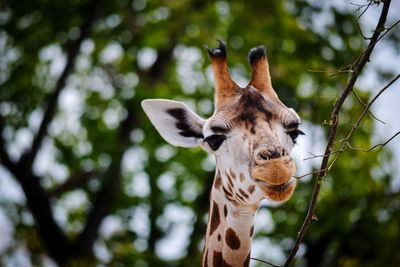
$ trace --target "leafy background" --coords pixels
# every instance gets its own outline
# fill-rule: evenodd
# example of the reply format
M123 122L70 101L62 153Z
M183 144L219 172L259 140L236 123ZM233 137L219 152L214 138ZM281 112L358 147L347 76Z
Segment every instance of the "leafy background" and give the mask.
M184 101L205 118L212 114L213 79L205 46L214 47L218 38L228 42L228 59L232 75L239 84L246 85L250 72L246 57L250 48L263 43L266 47L274 86L283 102L298 111L303 120L303 128L307 135L301 138L294 152L300 175L318 169L321 158L305 160L312 153L321 154L325 143L328 119L335 100L346 84L354 62L367 45L360 32L369 37L377 20L382 3L378 1L282 1L119 0L53 1L44 0L6 1L0 3L0 122L1 130L0 203L0 266L199 266L208 211L208 195L213 176L214 160L199 149L174 148L164 142L150 124L140 107L140 101L147 98L166 98ZM400 266L399 242L400 230L400 188L398 138L386 146L368 153L347 149L325 179L316 214L319 220L313 222L293 266ZM312 176L302 179L292 199L283 205L264 204L258 213L252 256L279 264L284 261L304 218L313 185ZM378 45L355 91L364 103L399 71L399 28L395 27ZM385 140L399 130L400 124L396 115L399 86L395 84L373 112L387 124L380 123L369 116L361 125L351 140L353 146L366 149ZM355 97L351 97L342 109L338 140L345 136L363 109ZM34 154L32 146L46 111L54 104L54 115ZM387 25L391 25L399 19L400 4L393 1ZM362 11L368 3L373 3L359 19ZM266 266L253 260L251 266Z

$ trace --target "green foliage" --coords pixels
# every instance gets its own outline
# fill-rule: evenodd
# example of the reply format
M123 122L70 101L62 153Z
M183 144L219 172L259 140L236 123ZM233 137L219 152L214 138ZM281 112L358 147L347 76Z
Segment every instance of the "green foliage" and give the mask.
M34 172L49 195L54 214L58 212L58 223L72 245L83 229L100 190L115 183L117 190L107 197L111 208L100 220L116 223L116 229L107 235L102 232L97 236L95 245L106 252L90 255L72 254L65 266L90 266L98 262L111 266L199 266L201 261L201 243L205 230L205 217L208 211L208 194L213 175L213 165L202 150L174 148L164 142L140 109L140 101L147 98L167 98L188 101L204 118L212 114L213 85L208 57L204 46L214 47L217 38L228 42L228 60L234 77L243 83L250 75L246 56L250 48L260 44L266 45L274 87L285 104L296 109L304 121L326 133L329 128L330 112L349 76L352 60L361 53L366 44L360 35L352 11L344 12L333 7L324 11L320 6L304 1L210 1L190 0L170 1L93 1L99 7L97 17L90 32L81 45L75 65L58 102L58 108L43 145L53 148L46 152L51 159L43 163ZM380 164L391 160L388 151L378 150L368 153L347 149L325 178L317 211L318 222L313 222L304 242L305 252L296 259L295 266L400 266L400 257L396 245L399 234L400 194L391 190L392 175L389 164ZM72 44L80 36L80 27L87 17L87 6L94 8L90 1L32 1L2 1L0 15L0 70L0 114L5 124L2 134L6 148L18 159L20 151L13 151L22 133L33 139L66 61ZM306 211L314 179L303 179L291 200L279 207L268 207L274 221L272 230L256 232L255 240L266 237L286 253L297 234ZM6 211L13 225L14 239L0 257L1 264L7 266L18 247L26 247L31 261L36 266L43 265L43 255L49 255L25 201L0 200L1 208ZM345 138L363 107L352 97L342 111L338 139ZM158 248L168 238L179 232L175 228L188 229L184 234L185 244L175 258L167 259L160 254ZM368 148L373 145L374 121L369 117L363 122L350 142L355 147ZM323 11L333 19L323 28L315 26ZM75 177L78 182L57 194L53 193ZM171 218L166 212L178 208L181 218ZM357 93L364 102L368 102L369 94L362 91ZM307 133L312 141L324 143L311 133ZM312 159L312 168L318 168L319 158ZM344 72L335 73L344 66ZM334 150L342 144L336 143Z

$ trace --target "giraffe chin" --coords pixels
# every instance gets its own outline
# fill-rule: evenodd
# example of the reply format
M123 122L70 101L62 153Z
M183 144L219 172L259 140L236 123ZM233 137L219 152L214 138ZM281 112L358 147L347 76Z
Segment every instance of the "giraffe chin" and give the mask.
M296 187L297 181L295 178L291 178L289 181L283 184L277 185L271 185L265 182L260 180L256 180L257 183L262 191L266 194L268 199L278 202L282 202L288 200L292 195Z

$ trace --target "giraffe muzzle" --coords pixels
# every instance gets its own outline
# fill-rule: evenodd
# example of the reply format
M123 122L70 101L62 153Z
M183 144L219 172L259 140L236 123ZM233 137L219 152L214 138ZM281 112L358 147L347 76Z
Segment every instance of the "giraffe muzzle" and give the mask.
M296 168L294 163L290 156L285 156L277 158L261 161L263 162L255 162L252 171L251 175L253 179L262 181L267 183L271 185L280 185L288 182L293 175L295 174Z
M252 178L256 181L261 190L265 193L269 199L277 201L284 201L290 198L290 197L294 191L297 182L295 178L291 178L295 174L296 168L294 163L290 156L284 156L276 158L260 161L255 162L251 174Z

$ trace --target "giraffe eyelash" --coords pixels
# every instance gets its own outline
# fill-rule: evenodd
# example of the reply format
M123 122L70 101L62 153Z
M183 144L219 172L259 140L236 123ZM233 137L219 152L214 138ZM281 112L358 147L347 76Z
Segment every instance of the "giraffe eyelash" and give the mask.
M296 143L296 140L299 135L304 135L306 134L302 131L298 129L294 129L296 130L291 130L286 132L290 137L292 139L293 143Z

